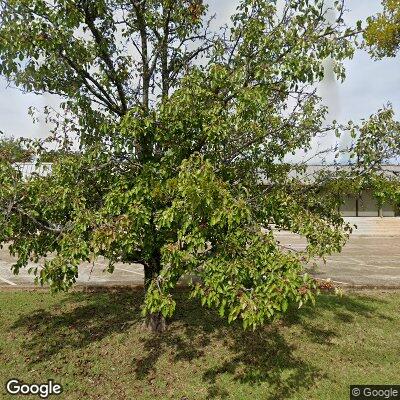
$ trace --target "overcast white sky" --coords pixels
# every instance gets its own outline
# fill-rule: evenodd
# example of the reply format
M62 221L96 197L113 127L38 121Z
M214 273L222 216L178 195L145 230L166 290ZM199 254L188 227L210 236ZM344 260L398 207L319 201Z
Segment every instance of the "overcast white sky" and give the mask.
M371 60L367 53L358 50L354 59L346 63L347 67L347 79L344 84L335 83L327 85L321 90L327 103L332 108L332 117L343 122L351 119L357 122L375 112L387 102L391 102L398 116L400 109L400 56L396 59L388 59L378 62ZM45 136L46 132L42 125L33 124L28 114L28 107L32 105L39 108L56 102L49 96L38 96L31 94L24 94L15 88L7 87L6 81L0 77L0 130L9 135L31 137ZM363 20L381 9L380 0L347 0L348 15L347 20L352 23L359 19ZM238 2L234 0L209 0L211 12L216 13L218 22L228 21L229 15L233 13Z

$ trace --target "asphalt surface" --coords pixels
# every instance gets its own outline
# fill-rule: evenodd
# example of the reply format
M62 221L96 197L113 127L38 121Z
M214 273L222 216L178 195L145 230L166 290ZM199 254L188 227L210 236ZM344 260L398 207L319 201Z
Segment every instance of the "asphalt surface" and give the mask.
M400 288L400 236L355 236L351 237L341 253L327 257L326 265L323 261L318 261L309 265L308 269L311 274L317 278L327 280L329 279L337 283L348 286L383 287L387 287ZM301 238L294 235L286 234L280 234L279 239L282 244L294 250L300 251L305 248L305 241Z
M350 240L341 254L337 254L328 258L326 264L319 262L315 265L310 264L308 268L312 275L320 279L328 279L346 286L387 287L400 288L400 236L354 235ZM122 286L143 285L143 266L136 264L116 264L114 274L107 273L107 262L101 259L93 264L81 264L77 285L81 286ZM25 269L21 270L19 275L15 276L11 271L11 266L15 260L9 256L7 249L3 248L0 252L0 287L33 287L33 276L28 273L28 268L35 265L31 264ZM294 250L302 250L305 246L305 240L291 234L281 233L276 236L282 244Z
M113 274L107 272L107 261L101 258L93 264L83 263L79 269L79 276L77 281L77 285L82 286L108 286L131 285L142 285L144 276L143 266L138 264L116 264ZM28 273L28 268L38 266L30 262L27 268L21 269L18 275L14 275L11 270L11 266L15 261L9 254L7 249L3 248L0 252L0 287L17 287L19 286L30 287L34 286L34 276Z

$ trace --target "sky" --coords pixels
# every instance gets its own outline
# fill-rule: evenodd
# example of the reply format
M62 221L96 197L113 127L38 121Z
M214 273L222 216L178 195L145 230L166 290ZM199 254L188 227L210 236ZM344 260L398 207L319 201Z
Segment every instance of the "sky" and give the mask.
M331 110L331 118L343 122L350 120L358 122L363 118L367 118L388 102L392 104L398 116L400 115L400 56L396 59L386 59L379 61L373 61L365 51L357 50L354 58L346 62L347 78L344 83L326 81L320 89L320 93ZM24 93L13 87L8 85L4 78L0 76L0 130L9 136L38 138L46 136L48 132L43 124L33 123L28 111L29 106L34 106L40 111L46 105L57 105L57 100L50 95L42 96ZM346 17L347 23L354 24L358 20L364 20L369 16L374 14L381 9L381 0L347 0L346 6L349 11ZM216 14L216 24L220 25L229 21L229 17L234 11L237 5L238 0L209 0L210 12Z

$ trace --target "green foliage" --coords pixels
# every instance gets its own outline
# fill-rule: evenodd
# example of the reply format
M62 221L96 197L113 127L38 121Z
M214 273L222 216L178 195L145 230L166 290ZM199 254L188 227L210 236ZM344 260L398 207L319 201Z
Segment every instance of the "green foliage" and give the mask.
M339 207L345 202L346 198L351 197L356 198L364 191L369 191L375 199L379 207L385 204L399 208L400 204L400 182L398 177L389 175L381 171L375 171L367 174L355 176L352 172L339 173L320 183L319 190L323 190L326 195L330 197L333 202Z
M367 21L368 25L364 33L365 44L370 48L371 53L377 58L381 58L386 56L393 57L397 54L400 44L400 0L382 0L383 7L383 11L375 16L370 17Z
M31 151L26 148L21 140L19 140L12 138L8 138L4 137L0 139L0 159L6 160L12 163L21 162L27 162L31 161L32 155Z
M400 201L399 195L400 185L399 175L389 172L385 165L389 163L400 159L400 123L395 119L393 107L389 104L358 125L351 122L344 128L353 139L345 155L349 157L349 164L343 169L339 168L332 171L322 171L313 183L317 188L330 197L332 202L336 202L338 208L349 197L357 197L365 190L370 191L379 205L388 204L399 207Z
M291 304L301 307L305 302L314 300L316 290L313 280L303 271L306 260L340 251L350 231L339 214L337 200L315 189L309 190L293 172L301 174L302 168L285 163L286 156L299 150L309 150L314 137L327 131L324 122L327 111L313 88L324 77L324 59L333 59L337 76L344 79L342 61L353 55L352 39L356 31L346 27L340 18L333 23L327 22L324 1L287 1L282 15L273 0L242 0L232 20L232 29L211 35L204 17L207 6L201 1L81 1L3 0L0 40L1 72L26 90L56 93L64 97L65 121L63 134L77 135L80 151L75 153L64 148L55 159L51 175L22 180L6 160L0 160L0 243L10 242L10 251L18 258L14 271L26 266L29 260L46 259L43 269L34 271L40 284L49 283L54 290L68 290L76 280L81 262L107 257L110 272L116 262L141 262L145 269L146 296L142 312L170 317L177 307L170 293L184 275L193 274L192 295L200 298L203 305L214 307L231 322L239 318L245 327L255 328L283 314ZM308 239L307 249L300 254L287 250L273 237L273 227L298 233Z
M357 163L369 169L376 169L389 159L394 159L400 156L400 122L394 119L394 111L390 105L388 105L369 118L368 120L364 121L360 127L352 127L358 130L358 139L350 154L350 158L357 161Z

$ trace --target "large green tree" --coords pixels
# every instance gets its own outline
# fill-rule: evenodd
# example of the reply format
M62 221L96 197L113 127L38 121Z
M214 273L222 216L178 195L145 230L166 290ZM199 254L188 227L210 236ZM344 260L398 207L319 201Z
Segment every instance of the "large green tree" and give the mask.
M386 56L393 57L397 54L400 48L400 0L382 0L383 11L367 19L368 23L364 33L364 36L366 44L370 49L372 54L377 58L381 58Z
M241 0L230 26L212 32L207 18L207 5L200 0L1 0L0 47L1 73L25 90L60 95L65 113L63 136L67 132L78 141L80 152L55 159L51 175L24 181L8 162L0 161L0 243L10 243L10 250L18 259L13 268L16 273L30 261L44 259L44 268L34 271L40 283L49 283L54 290L67 290L76 280L81 262L106 256L111 272L116 262L139 263L144 265L146 294L143 310L154 330L164 329L166 317L173 315L175 304L171 293L183 275L196 275L191 294L200 298L202 303L216 308L231 321L241 318L245 327L256 327L282 314L292 302L298 306L315 297L315 282L305 273L304 264L310 258L340 251L350 231L338 212L340 199L320 190L307 188L298 177L304 168L284 162L291 153L311 148L313 138L332 129L325 124L326 111L314 89L324 76L324 60L331 58L338 78L345 78L342 61L353 54L352 38L355 32L343 23L343 4L337 1L337 20L327 20L326 6L322 0L285 1L283 11L271 0ZM299 253L288 251L275 239L272 228L289 230L304 236L308 242L306 251Z

